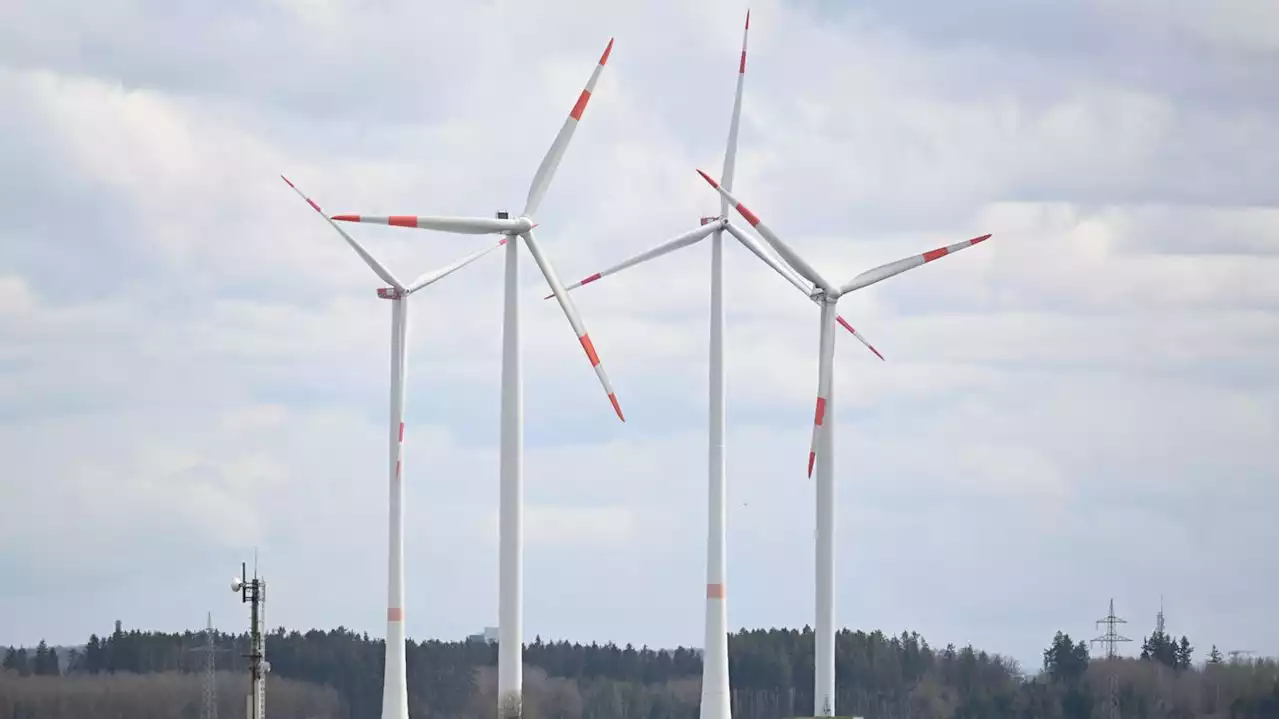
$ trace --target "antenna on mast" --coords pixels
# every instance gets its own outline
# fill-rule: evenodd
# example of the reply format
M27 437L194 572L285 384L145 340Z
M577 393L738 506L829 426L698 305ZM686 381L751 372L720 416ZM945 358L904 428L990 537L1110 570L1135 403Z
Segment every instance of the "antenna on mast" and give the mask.
M246 699L246 719L265 719L265 696L266 686L265 675L271 668L265 657L265 638L263 630L265 623L265 580L259 577L257 571L257 551L255 547L254 554L255 571L252 579L248 578L246 565L243 561L241 577L233 579L231 586L233 592L239 592L243 603L251 603L251 621L249 654L243 655L250 659L251 682L250 693Z

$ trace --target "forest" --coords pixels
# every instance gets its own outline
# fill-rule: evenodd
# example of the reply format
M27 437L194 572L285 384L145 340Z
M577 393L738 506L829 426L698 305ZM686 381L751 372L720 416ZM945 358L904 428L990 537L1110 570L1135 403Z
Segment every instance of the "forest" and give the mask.
M836 641L840 714L876 719L1085 718L1277 717L1277 666L1274 659L1225 658L1214 646L1197 663L1192 642L1156 631L1143 640L1139 658L1091 658L1088 644L1061 632L1050 639L1039 667L1023 668L1007 658L970 647L934 647L916 633L843 631ZM197 632L169 633L122 629L118 621L113 632L73 648L7 648L0 673L0 719L198 719L201 715L208 655L215 656L218 717L235 719L245 714L247 635ZM702 661L697 650L551 642L539 638L525 647L525 716L529 719L697 719ZM270 667L267 702L271 719L366 719L380 716L383 641L343 629L298 632L279 628L266 636ZM738 719L771 719L808 715L812 707L813 632L805 629L743 630L729 636L733 715ZM407 642L411 716L415 719L465 719L496 716L496 646L476 638L463 642Z

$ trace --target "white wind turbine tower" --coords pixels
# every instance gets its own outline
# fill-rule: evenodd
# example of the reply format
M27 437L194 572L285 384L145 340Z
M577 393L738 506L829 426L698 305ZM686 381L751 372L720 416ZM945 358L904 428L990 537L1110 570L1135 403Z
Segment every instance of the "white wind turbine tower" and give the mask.
M711 237L709 405L708 492L705 628L700 716L704 719L730 719L730 693L728 663L726 577L726 544L725 377L723 339L724 317L723 298L722 233L726 231L800 290L809 295L810 290L800 278L757 241L730 224L727 219L728 203L722 199L719 217L704 217L700 226L567 287L569 291ZM724 160L724 184L731 187L735 168L739 124L743 94L750 15L749 10L745 22L736 90ZM838 321L876 354L881 355L841 316Z
M835 716L835 624L834 547L835 524L833 371L834 351L834 325L837 321L836 307L839 297L989 239L989 234L882 265L859 274L840 287L832 285L727 190L700 169L699 174L785 259L787 263L813 285L807 290L821 308L819 371L819 383L814 428L809 457L810 476L817 460L815 559L815 679L814 710L815 716Z
M412 294L463 267L507 243L507 238L443 268L427 273L408 283L402 283L352 237L324 214L319 206L286 178L281 178L335 229L378 277L392 286L378 289L378 297L392 301L390 418L389 445L390 450L389 563L386 650L382 715L384 719L408 719L407 681L405 657L404 602L403 462L405 388L408 353L408 300Z
M522 446L522 399L519 327L518 242L507 243L505 270L503 331L503 361L501 391L499 549L499 711L502 716L520 716L522 681ZM470 234L502 233L512 239L521 238L544 276L582 346L620 421L624 418L613 389L577 311L550 262L533 235L534 216L548 188L614 46L611 38L582 92L533 177L523 212L514 219L502 210L493 218L425 216L392 216L336 215L332 220L371 223Z

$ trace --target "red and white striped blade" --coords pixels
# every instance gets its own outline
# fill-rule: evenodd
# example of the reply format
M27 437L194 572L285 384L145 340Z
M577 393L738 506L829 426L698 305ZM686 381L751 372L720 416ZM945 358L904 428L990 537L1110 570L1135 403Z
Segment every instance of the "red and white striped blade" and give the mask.
M841 316L837 314L836 321L847 330L874 354L883 361L885 360L884 356L872 345L846 320Z
M462 234L490 234L508 232L519 232L529 228L529 222L518 218L510 219L475 217L421 216L414 215L392 216L375 216L351 214L333 215L332 220L342 222L365 223L434 230Z
M857 290L948 255L982 242L990 238L992 234L986 234L969 240L939 248L931 251L886 264L861 273L841 288L841 294Z
M587 277L580 281L566 287L566 291L571 291L585 285L623 270L672 252L678 249L694 244L722 227L722 222L717 220L665 242L658 246L634 256L618 264ZM543 298L548 299L553 298L554 293Z
M821 275L768 227L753 213L715 180L699 168L698 173L727 200L746 221L753 226L756 230L793 269L821 289L830 292L834 288Z
M554 141L541 163L532 180L523 215L527 217L535 213L543 198L592 95L599 77L603 70L610 55L614 42L611 38L597 65Z
M747 234L731 223L726 223L725 229L745 247L776 272L805 295L811 297L813 293L813 285L809 284L779 258L763 246L754 238Z
M531 231L521 235L545 278L550 286L573 330L584 350L619 419L625 421L624 417L615 393L587 331L573 303L551 264L540 248Z
M808 460L807 475L812 478L813 469L817 458L819 436L825 416L826 397L818 396L816 405L814 425L811 437L811 442Z
M370 268L383 280L398 290L404 290L404 286L394 277L390 271L377 260L358 242L325 214L317 203L304 193L286 177L282 175L281 179L303 199L335 229Z
M736 164L736 158L744 85L750 16L749 9L745 20L741 53L733 107L721 179L722 183L728 190L732 190ZM721 197L721 216L725 215L727 211L727 198Z
M468 265L484 256L505 245L511 238L504 237L499 242L458 260L451 264L444 267L424 274L409 284L406 288L406 293L412 293L437 281Z
M815 410L814 429L812 434L808 465L808 474L811 478L815 463L821 450L822 432L828 432L828 408L832 390L834 366L834 328L831 319L835 315L834 308L823 305L821 316L819 363L819 384Z
M813 297L813 286L805 284L804 280L788 267L753 238L730 223L726 223L725 229L743 245L801 292L816 302L820 302L819 298ZM837 315L836 320L851 333L880 359L884 360L884 356L841 316Z

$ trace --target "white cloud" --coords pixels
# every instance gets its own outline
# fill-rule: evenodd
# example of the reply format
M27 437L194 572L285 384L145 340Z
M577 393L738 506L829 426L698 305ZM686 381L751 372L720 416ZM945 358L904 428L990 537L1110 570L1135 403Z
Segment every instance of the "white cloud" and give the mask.
M636 524L633 514L624 507L584 507L542 506L529 504L525 506L524 527L524 538L528 544L570 547L586 544L597 546L613 545L644 539L635 535ZM489 519L488 528L491 533L498 533L499 519L496 509Z

